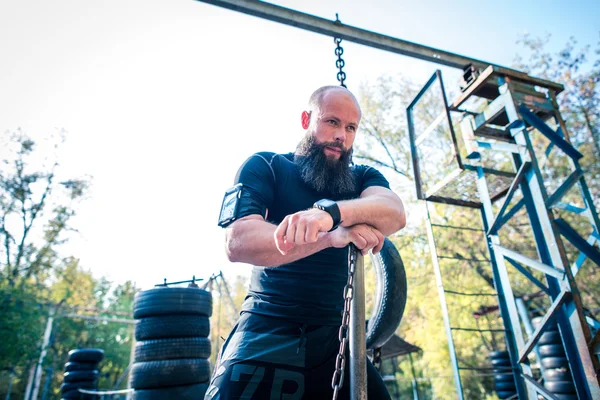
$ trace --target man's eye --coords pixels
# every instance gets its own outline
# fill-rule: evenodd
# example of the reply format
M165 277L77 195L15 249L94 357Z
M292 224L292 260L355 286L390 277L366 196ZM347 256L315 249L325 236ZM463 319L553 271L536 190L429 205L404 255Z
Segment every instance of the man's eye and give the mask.
M337 121L333 120L328 120L327 122L331 125L336 125L337 123Z

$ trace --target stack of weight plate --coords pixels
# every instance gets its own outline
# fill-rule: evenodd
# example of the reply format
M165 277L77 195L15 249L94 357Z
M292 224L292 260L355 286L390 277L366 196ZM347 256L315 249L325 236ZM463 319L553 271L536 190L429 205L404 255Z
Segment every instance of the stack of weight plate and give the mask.
M130 373L130 384L134 389L133 400L181 399L203 399L210 376L210 365L208 359L212 350L209 339L209 318L212 313L212 298L211 293L196 287L178 288L160 287L137 293L134 303L134 317L136 321L135 335L137 342L135 350L135 360Z
M514 375L511 368L512 367L508 351L495 351L490 353L490 357L493 369L494 375L495 389L500 400L501 399L507 399L515 395L516 395L516 387L514 379Z
M543 368L544 387L550 392L554 394L559 400L577 400L577 397L573 380L569 370L568 362L557 325L553 322L541 336L538 342L538 349L541 360L540 362Z
M64 382L61 386L62 399L89 399L92 395L85 395L79 392L79 388L93 390L97 388L98 373L98 363L104 358L104 350L90 348L88 349L79 349L70 351L68 355L68 360L65 365Z

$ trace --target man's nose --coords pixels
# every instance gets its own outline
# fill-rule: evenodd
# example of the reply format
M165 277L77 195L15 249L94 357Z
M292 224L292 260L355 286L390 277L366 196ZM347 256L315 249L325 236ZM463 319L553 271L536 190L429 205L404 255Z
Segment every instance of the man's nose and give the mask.
M346 136L346 132L345 129L341 128L339 128L335 130L334 138L336 142L341 142L342 144L345 143Z

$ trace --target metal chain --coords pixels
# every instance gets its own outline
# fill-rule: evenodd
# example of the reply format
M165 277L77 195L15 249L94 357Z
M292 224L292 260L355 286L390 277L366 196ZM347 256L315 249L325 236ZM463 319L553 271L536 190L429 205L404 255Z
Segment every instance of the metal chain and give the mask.
M375 368L378 372L380 372L381 364L381 356L382 348L380 347L378 347L373 349L373 358L372 363Z
M335 368L332 379L333 400L336 400L344 382L344 371L346 360L345 352L349 339L349 330L350 310L354 292L354 280L357 255L357 250L355 246L351 244L349 247L348 264L348 278L347 283L344 289L344 308L342 316L342 323L340 327L338 337L339 337L340 345L338 354L336 358Z
M342 87L347 88L344 82L346 79L346 73L342 70L345 65L345 61L341 57L344 51L340 44L342 42L342 38L334 38L334 42L337 45L335 50L335 54L338 58L336 61L336 68L340 69L337 75L337 79ZM335 24L342 25L338 15L336 12L336 19Z
M336 67L340 70L337 74L337 79L340 83L340 86L347 88L344 82L346 79L346 74L343 70L344 65L345 67L345 62L342 57L344 51L340 44L343 40L339 38L334 38L334 42L338 45L335 50L335 53L338 58L336 61Z

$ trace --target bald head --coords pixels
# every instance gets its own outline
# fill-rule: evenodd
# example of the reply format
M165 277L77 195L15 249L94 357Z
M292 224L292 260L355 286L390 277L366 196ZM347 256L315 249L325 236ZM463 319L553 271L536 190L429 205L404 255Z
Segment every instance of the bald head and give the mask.
M322 106L324 102L331 95L335 96L340 95L349 97L354 103L360 115L362 113L358 102L356 98L349 90L344 87L340 86L323 86L316 90L310 97L308 104L308 111L312 114L318 116L321 114Z

